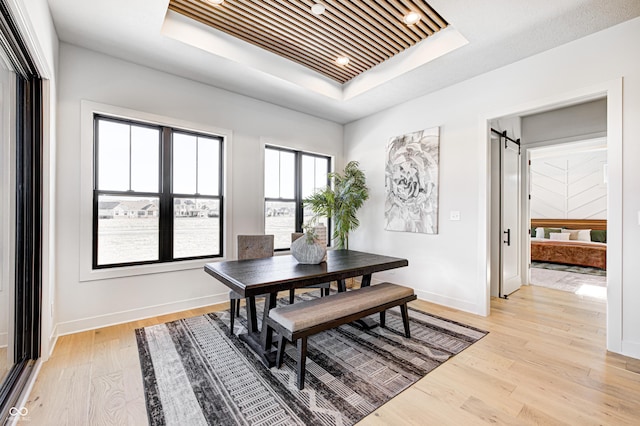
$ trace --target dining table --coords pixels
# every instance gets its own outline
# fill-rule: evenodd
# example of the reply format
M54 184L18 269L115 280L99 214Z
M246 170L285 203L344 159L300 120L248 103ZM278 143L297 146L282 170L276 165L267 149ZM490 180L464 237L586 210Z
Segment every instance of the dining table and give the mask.
M291 255L278 255L266 258L257 259L224 261L208 263L204 266L205 272L245 298L247 302L247 332L238 335L258 356L262 363L268 367L275 365L276 350L273 346L273 330L266 325L270 310L276 306L278 292L326 282L336 282L339 293L346 290L346 280L355 277L361 277L361 287L370 286L373 273L409 266L407 259L345 249L327 250L326 261L316 264L301 264ZM256 301L256 296L264 296L262 327L258 328Z

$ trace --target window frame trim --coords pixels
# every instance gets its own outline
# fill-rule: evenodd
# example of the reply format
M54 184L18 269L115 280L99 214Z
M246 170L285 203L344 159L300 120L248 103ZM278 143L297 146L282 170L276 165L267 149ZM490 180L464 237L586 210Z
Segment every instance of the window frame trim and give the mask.
M331 181L328 176L334 169L335 158L331 155L314 152L288 147L276 145L272 143L265 142L262 149L263 183L266 170L266 150L269 149L294 153L295 158L294 167L294 198L290 199L286 198L280 198L266 197L263 184L263 199L262 203L263 217L263 233L266 232L266 203L270 201L281 202L292 202L296 204L295 209L295 232L303 232L302 227L304 220L304 210L302 192L302 157L305 155L318 158L323 158L328 160L327 175L327 185L331 185ZM331 230L332 222L331 218L327 218L328 246L331 247ZM290 248L275 248L274 252L279 253L291 251Z
M81 100L81 166L80 184L81 188L80 209L80 282L185 270L200 269L208 262L227 260L232 252L232 245L229 237L232 223L231 200L231 168L232 130L207 125L106 104L102 104L86 100ZM130 121L135 124L165 127L182 132L209 135L221 138L219 194L213 197L220 200L220 233L222 254L218 256L200 256L167 261L140 262L103 266L96 269L93 264L94 186L95 169L94 158L94 115L121 121ZM170 193L171 197L178 195ZM211 196L203 195L206 199ZM194 194L183 194L189 196Z

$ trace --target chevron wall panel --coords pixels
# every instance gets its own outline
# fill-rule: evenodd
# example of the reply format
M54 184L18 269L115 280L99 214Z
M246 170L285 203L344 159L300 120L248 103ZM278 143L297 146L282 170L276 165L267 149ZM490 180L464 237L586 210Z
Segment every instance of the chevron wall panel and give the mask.
M583 152L557 157L538 158L531 161L530 175L531 179L531 217L543 219L606 219L607 188L604 179L604 166L607 162L606 151Z

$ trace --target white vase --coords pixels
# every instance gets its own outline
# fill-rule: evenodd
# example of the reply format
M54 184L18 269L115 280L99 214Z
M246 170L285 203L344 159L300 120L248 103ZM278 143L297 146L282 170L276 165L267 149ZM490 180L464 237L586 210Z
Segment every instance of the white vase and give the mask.
M326 247L316 240L309 241L306 234L295 240L291 245L291 253L298 263L305 264L319 264L324 260L326 252Z

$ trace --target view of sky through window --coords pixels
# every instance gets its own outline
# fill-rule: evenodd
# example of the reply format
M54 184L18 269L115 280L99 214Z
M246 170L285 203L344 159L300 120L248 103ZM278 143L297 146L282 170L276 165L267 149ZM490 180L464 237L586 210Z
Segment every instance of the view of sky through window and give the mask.
M220 198L221 139L171 129L172 149L170 153L172 164L171 187L173 195L183 194L187 197L174 196L172 229L162 231L159 226L162 194L163 190L161 176L162 128L98 117L97 122L97 174L96 189L100 192L97 199L98 217L97 265L112 265L160 260L160 232L172 232L173 251L169 256L174 259L217 255L221 254L220 229L221 203ZM170 189L164 188L165 193Z

